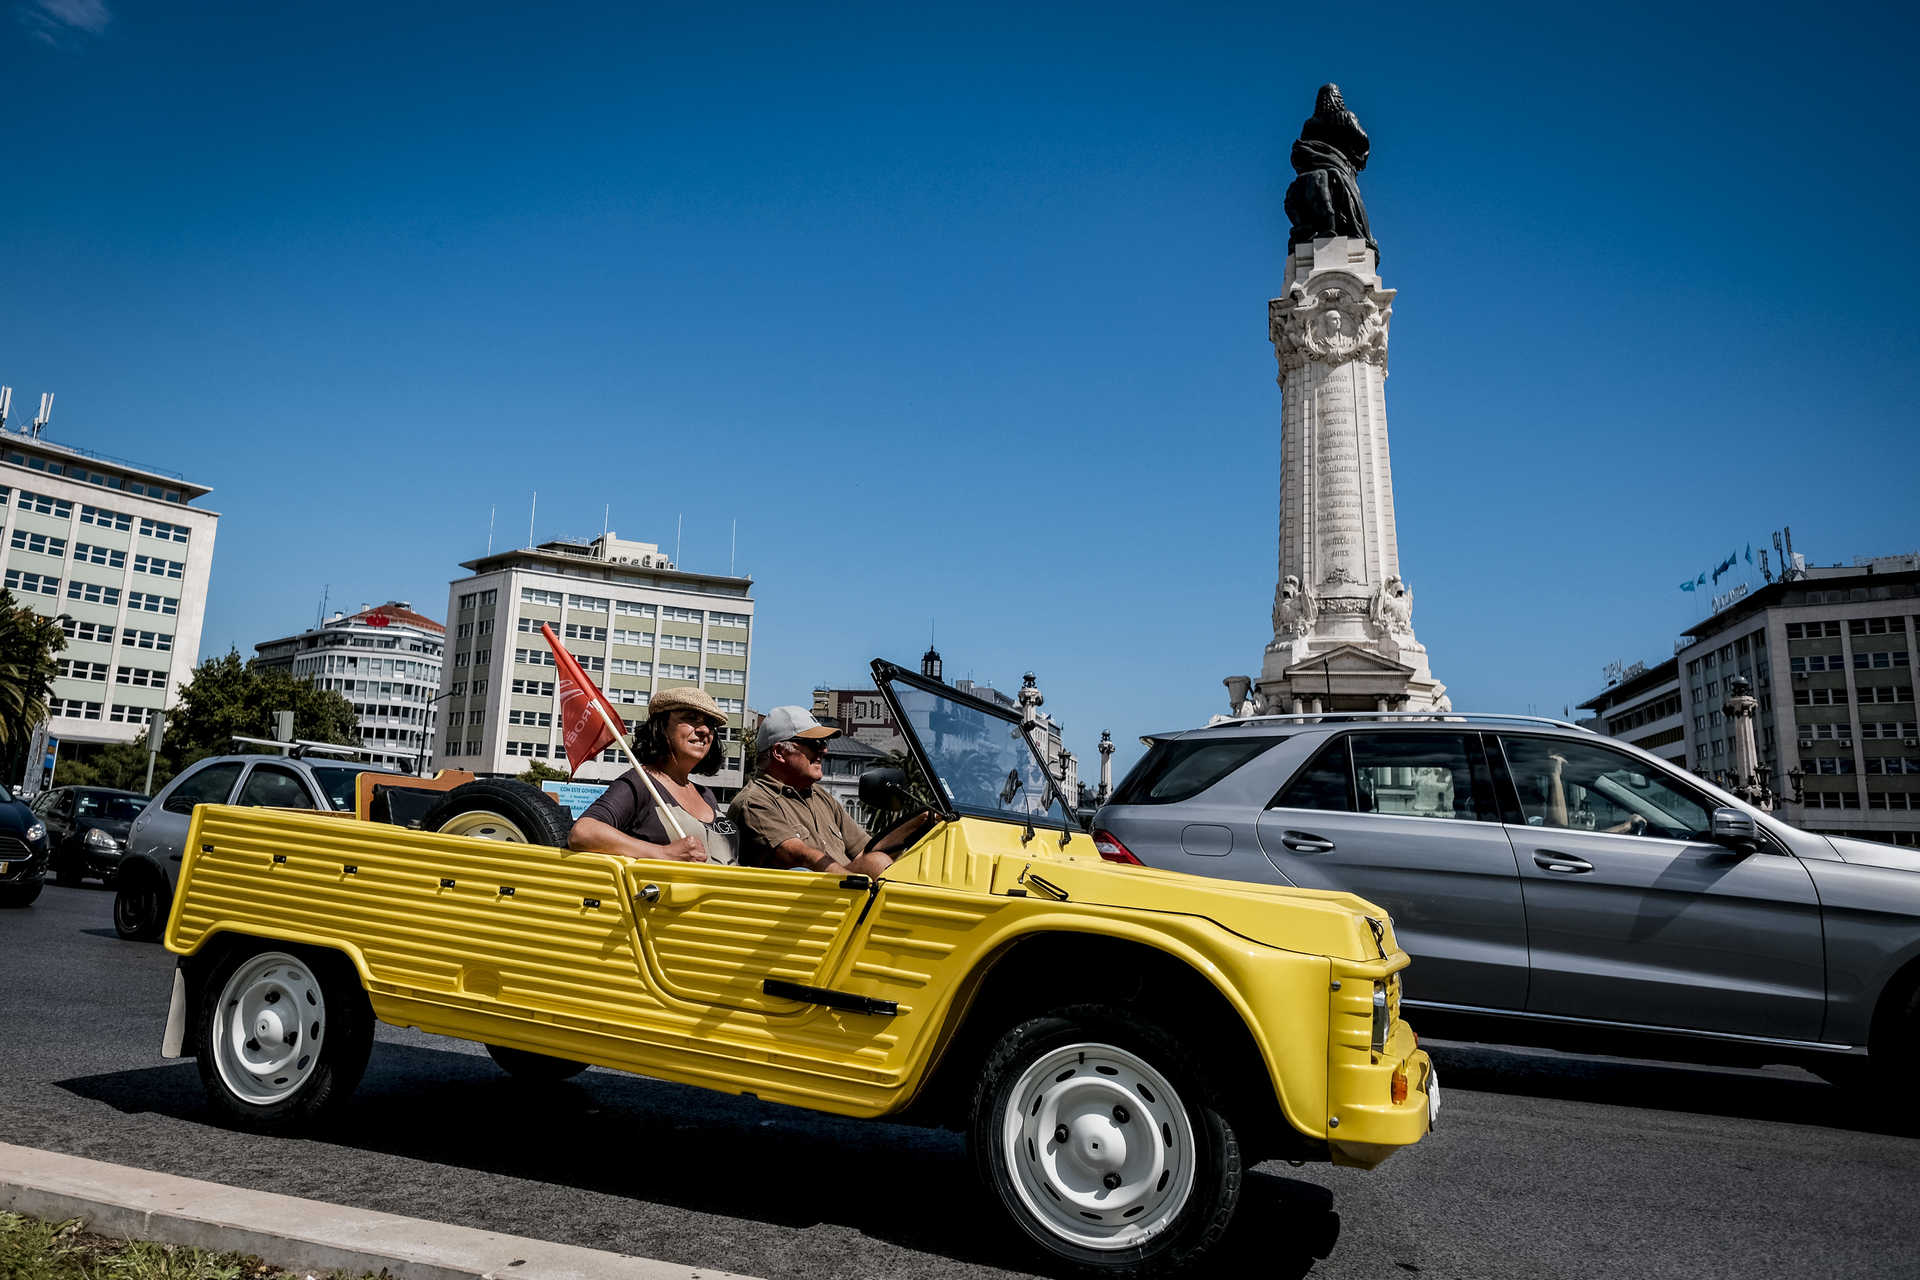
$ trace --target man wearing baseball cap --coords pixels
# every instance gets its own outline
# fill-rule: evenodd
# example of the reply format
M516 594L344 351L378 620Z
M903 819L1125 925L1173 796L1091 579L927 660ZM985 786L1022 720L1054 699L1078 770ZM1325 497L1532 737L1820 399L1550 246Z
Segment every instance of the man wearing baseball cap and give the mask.
M925 827L925 822L903 823L876 842L820 783L827 742L841 731L821 724L805 707L788 705L772 708L760 724L754 743L760 770L733 800L728 812L742 839L741 862L746 865L799 868L828 872L878 875L893 863L890 855Z

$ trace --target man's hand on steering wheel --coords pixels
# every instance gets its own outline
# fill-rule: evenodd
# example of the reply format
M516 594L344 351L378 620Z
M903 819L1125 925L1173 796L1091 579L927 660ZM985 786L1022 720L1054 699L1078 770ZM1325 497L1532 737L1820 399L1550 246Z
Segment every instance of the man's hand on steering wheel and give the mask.
M907 847L938 819L938 815L930 810L921 810L892 825L872 841L870 848L879 852L893 853Z

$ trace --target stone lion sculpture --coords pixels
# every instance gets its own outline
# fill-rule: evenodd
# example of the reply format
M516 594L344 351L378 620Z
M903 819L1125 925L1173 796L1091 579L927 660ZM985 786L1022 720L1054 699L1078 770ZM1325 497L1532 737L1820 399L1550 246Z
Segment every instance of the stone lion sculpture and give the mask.
M1272 614L1272 622L1275 636L1303 636L1311 632L1318 615L1318 602L1311 589L1303 586L1296 575L1288 574L1278 587Z

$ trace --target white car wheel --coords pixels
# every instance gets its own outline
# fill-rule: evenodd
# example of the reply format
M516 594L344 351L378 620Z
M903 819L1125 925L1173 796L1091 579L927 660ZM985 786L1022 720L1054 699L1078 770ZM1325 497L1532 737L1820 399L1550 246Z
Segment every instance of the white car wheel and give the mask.
M1195 1139L1185 1106L1166 1078L1138 1056L1114 1045L1088 1042L1060 1046L1036 1060L1015 1081L998 1138L1015 1192L1033 1218L1066 1243L1097 1251L1134 1249L1161 1233L1182 1212L1192 1192L1197 1161Z
M215 1067L222 1082L235 1099L256 1106L270 1106L293 1097L307 1084L321 1060L322 1041L327 1029L326 1001L320 981L305 962L283 952L265 952L250 957L232 971L213 1010L214 1025L209 1029Z
M473 811L455 816L438 828L439 833L514 843L530 843L524 832L512 821L501 814L484 811Z

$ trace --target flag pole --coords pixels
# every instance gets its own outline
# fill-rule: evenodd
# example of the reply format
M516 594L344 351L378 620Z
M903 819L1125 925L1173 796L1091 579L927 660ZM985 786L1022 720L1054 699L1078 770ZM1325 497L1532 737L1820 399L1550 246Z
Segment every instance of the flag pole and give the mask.
M647 788L662 816L664 825L673 833L675 839L686 838L686 833L674 815L673 809L662 796L645 768L638 760L630 740L624 732L622 726L610 715L604 702L598 698L591 698L593 704Z

